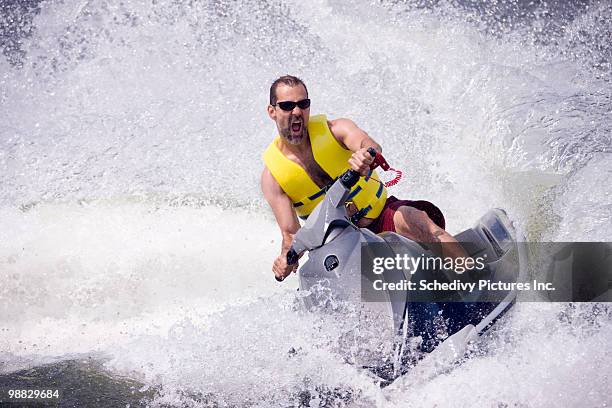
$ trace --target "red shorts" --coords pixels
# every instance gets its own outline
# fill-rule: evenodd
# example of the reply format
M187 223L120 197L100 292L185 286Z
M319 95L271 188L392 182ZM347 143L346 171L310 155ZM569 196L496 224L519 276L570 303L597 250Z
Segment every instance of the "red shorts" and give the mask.
M377 219L365 228L367 228L377 234L384 231L396 232L393 219L394 214L400 206L410 206L425 212L434 223L444 230L445 226L445 219L440 209L433 204L427 201L421 200L414 201L410 200L400 200L393 196L389 196L381 213Z

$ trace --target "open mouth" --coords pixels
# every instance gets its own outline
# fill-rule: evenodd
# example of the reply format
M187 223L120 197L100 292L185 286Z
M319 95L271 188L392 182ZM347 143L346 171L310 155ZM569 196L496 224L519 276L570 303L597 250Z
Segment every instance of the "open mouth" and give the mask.
M301 131L302 127L302 123L300 122L293 122L291 125L291 130L296 133Z

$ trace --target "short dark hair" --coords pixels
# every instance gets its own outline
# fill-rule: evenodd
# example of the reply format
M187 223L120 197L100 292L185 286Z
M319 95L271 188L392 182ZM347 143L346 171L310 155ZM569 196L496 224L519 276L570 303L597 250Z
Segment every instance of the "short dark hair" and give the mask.
M302 85L306 91L308 97L308 91L306 86L304 82L300 78L290 75L284 75L275 80L272 84L270 88L270 94L269 98L271 106L277 104L277 99L276 90L279 85L282 84L293 87L295 86Z

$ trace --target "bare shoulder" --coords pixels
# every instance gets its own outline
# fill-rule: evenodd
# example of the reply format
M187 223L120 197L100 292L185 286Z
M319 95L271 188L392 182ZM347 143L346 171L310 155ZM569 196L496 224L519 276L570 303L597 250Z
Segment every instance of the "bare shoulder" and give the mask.
M328 125L331 132L337 141L345 148L347 147L345 140L351 133L358 129L357 125L351 120L347 118L338 118L333 120L328 120Z
M273 196L279 195L283 193L283 191L279 184L266 166L265 166L262 172L261 179L260 178L261 189L264 194L267 198Z
M349 132L358 126L351 120L347 118L338 118L333 120L328 120L328 125L330 129L334 135L337 133L341 135Z
M261 179L260 180L262 189L265 187L272 187L276 184L278 187L278 183L273 176L267 166L264 166L264 168L261 175Z

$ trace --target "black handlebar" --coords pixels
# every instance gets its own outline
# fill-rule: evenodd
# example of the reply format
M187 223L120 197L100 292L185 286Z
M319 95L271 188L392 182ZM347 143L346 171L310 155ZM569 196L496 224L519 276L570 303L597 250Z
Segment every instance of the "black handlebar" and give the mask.
M287 264L290 265L297 263L299 257L298 256L297 252L292 248L287 252Z
M343 173L340 177L340 182L348 189L350 189L358 182L360 175L357 171L350 169Z

